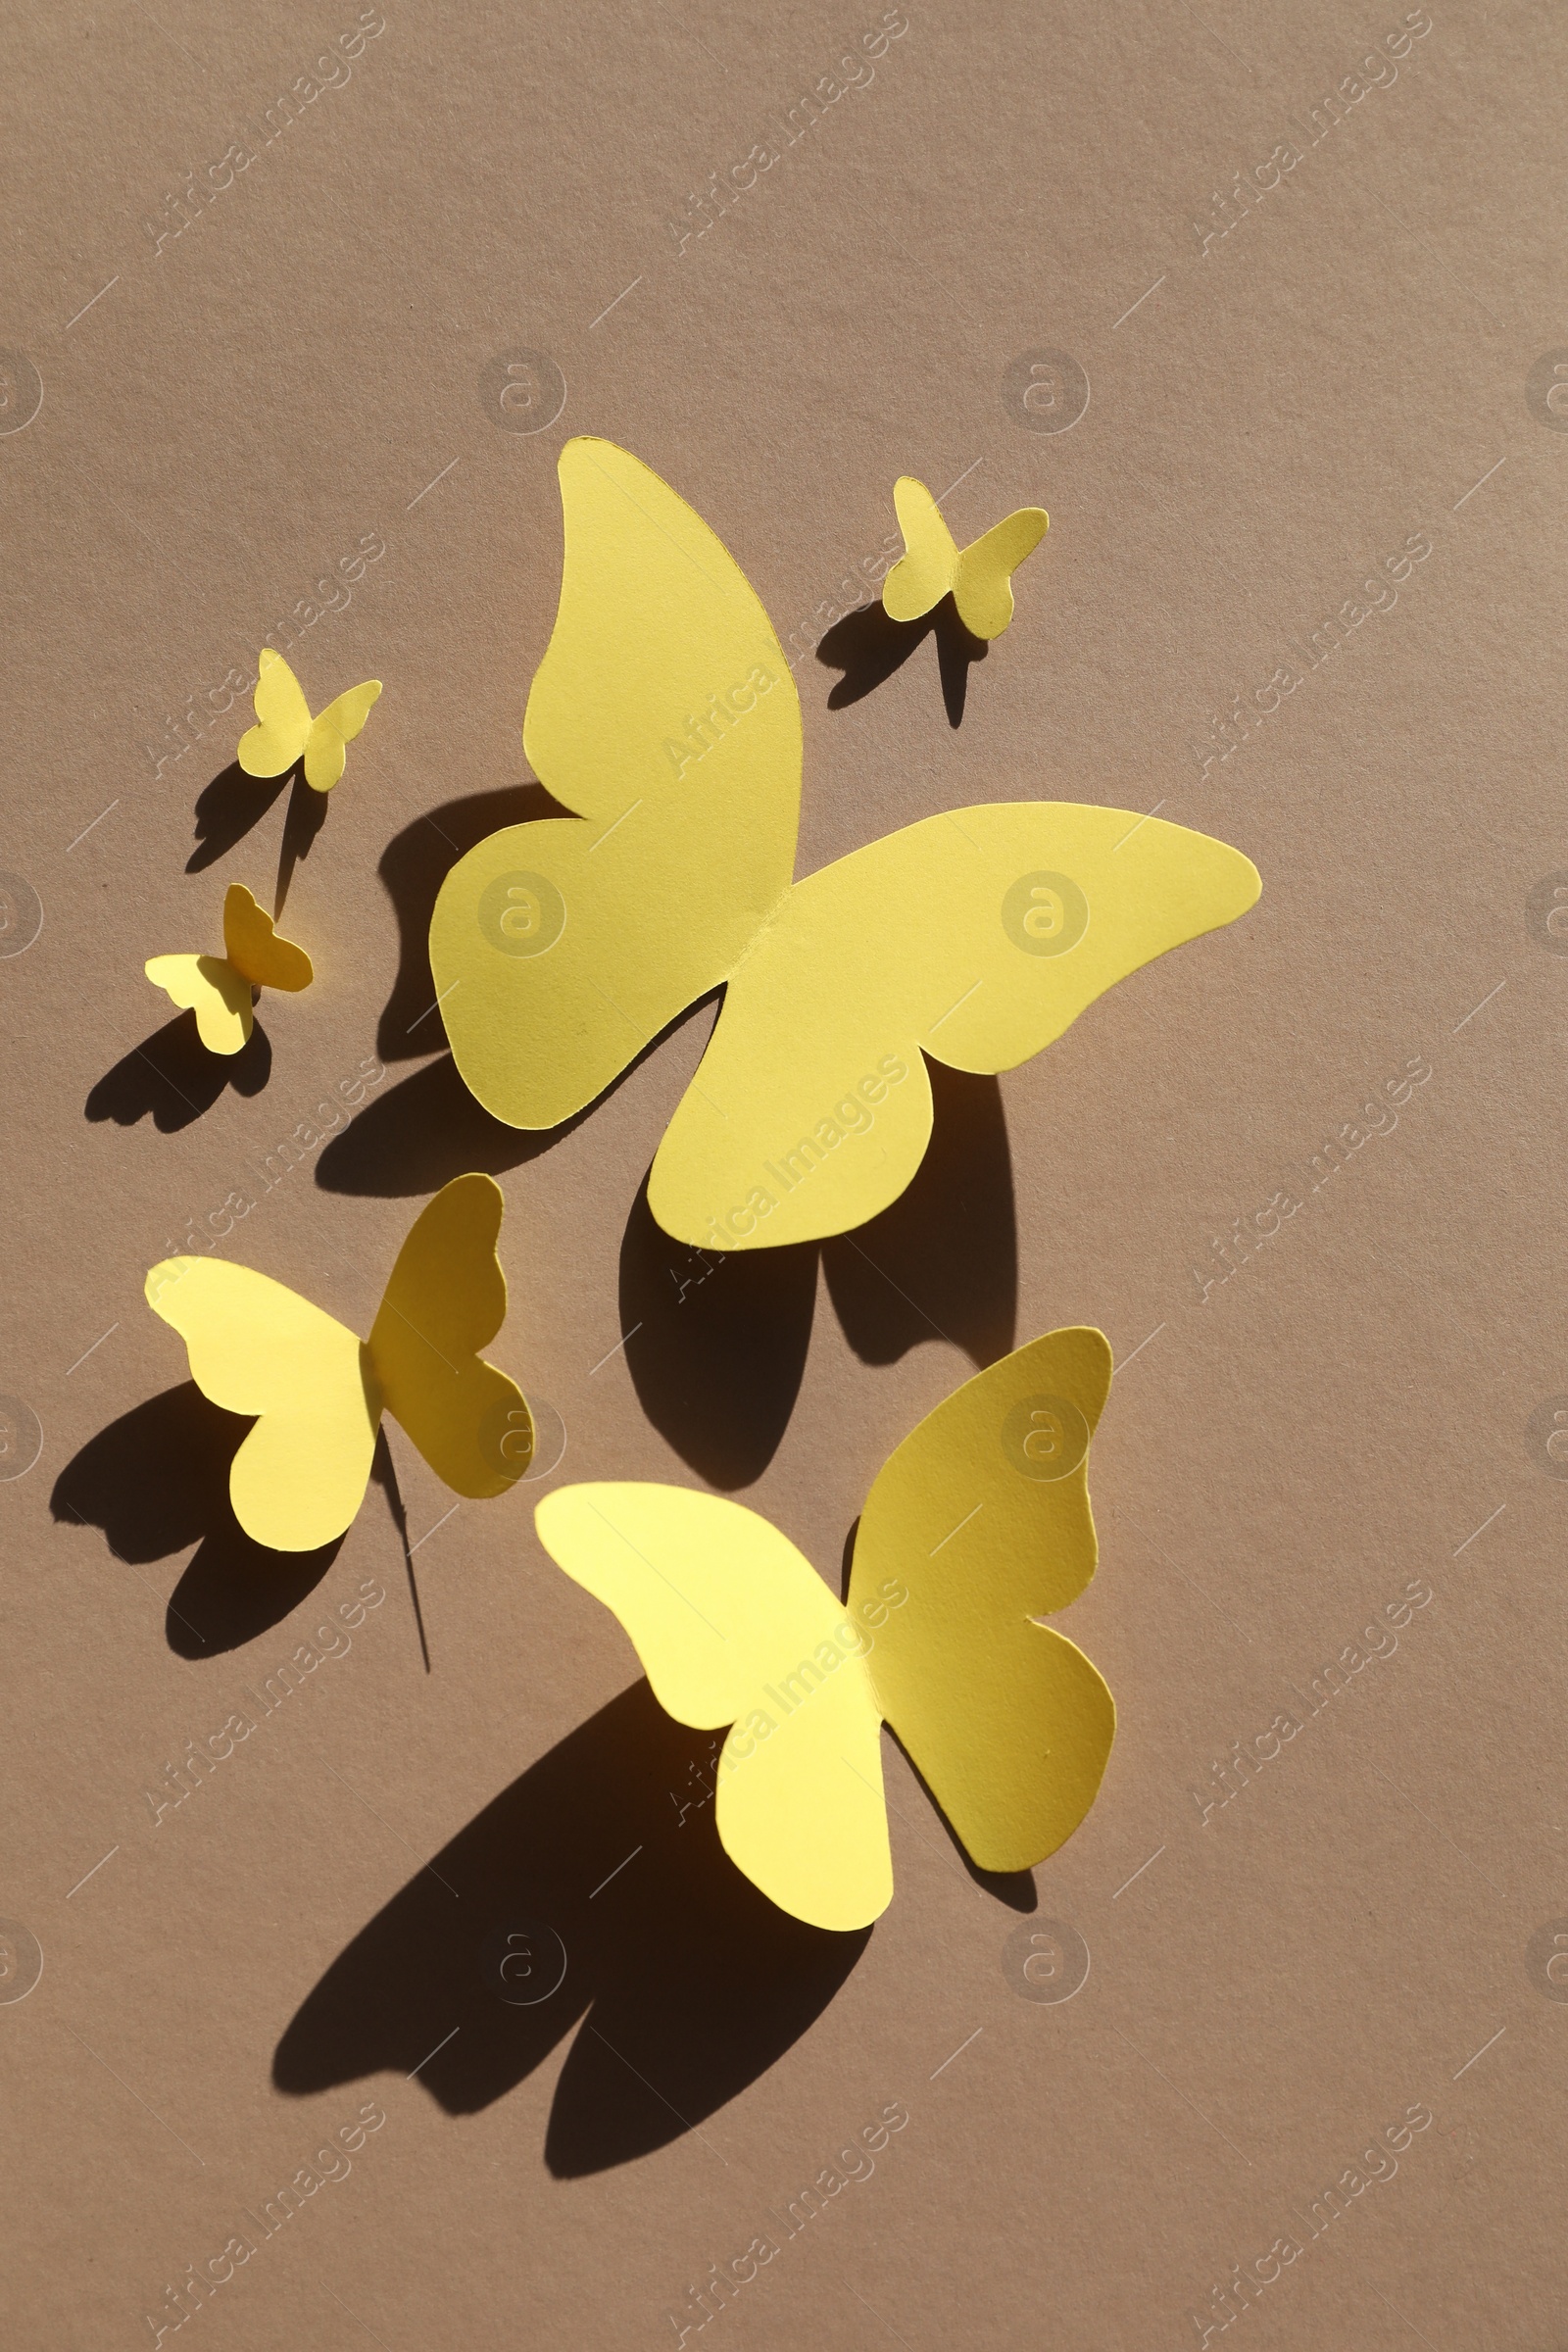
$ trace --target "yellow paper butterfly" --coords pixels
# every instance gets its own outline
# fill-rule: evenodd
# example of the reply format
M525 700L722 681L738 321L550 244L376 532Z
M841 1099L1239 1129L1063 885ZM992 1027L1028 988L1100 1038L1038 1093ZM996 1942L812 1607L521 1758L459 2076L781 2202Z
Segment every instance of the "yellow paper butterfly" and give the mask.
M951 591L960 618L973 636L989 641L1004 631L1015 610L1010 575L1033 551L1050 525L1046 511L1032 507L1016 510L960 552L929 489L915 478L905 475L895 484L895 506L906 552L886 573L882 603L891 619L908 621L924 616Z
M297 994L312 984L313 964L305 951L276 932L272 918L264 912L245 886L231 884L224 899L225 956L175 955L153 957L144 964L145 975L180 1008L195 1008L200 1041L212 1053L227 1055L240 1052L253 1032L253 989L262 986Z
M231 1463L230 1497L238 1523L256 1542L280 1551L310 1551L335 1540L351 1526L366 1492L382 1410L392 1412L435 1473L464 1497L486 1498L503 1493L527 1471L535 1443L531 1413L516 1384L476 1353L502 1327L507 1289L495 1249L505 1203L499 1186L486 1174L467 1174L451 1181L423 1209L399 1251L368 1343L281 1284L245 1267L208 1257L177 1257L155 1265L145 1280L147 1302L185 1340L192 1378L205 1396L227 1411L258 1417Z
M367 681L347 691L313 719L305 695L287 662L274 650L262 651L254 702L258 724L242 735L237 756L243 772L260 778L281 775L303 757L306 783L323 794L337 783L344 772L347 743L358 736L382 689L380 681Z
M895 1731L977 1866L1004 1873L1033 1868L1070 1837L1093 1804L1112 1744L1116 1710L1104 1681L1070 1640L1036 1621L1074 1600L1093 1576L1098 1552L1087 1489L1086 1453L1111 1380L1111 1350L1100 1331L1079 1326L1039 1338L962 1386L917 1425L877 1474L857 1535L847 1604L842 1606L803 1555L766 1520L725 1497L653 1484L577 1485L554 1491L534 1513L539 1537L559 1565L612 1608L632 1640L658 1699L676 1720L700 1728L729 1727L715 1782L717 1834L733 1862L781 1908L823 1929L860 1929L884 1911L893 1890L879 1732L885 1720Z
M700 517L639 461L603 440L572 438L560 457L566 546L558 622L528 698L523 743L535 772L559 801L582 813L505 828L462 858L441 887L429 933L436 991L459 1070L483 1106L513 1127L547 1130L591 1103L663 1027L708 991L727 982L723 1012L652 1165L649 1203L664 1231L702 1249L750 1249L820 1238L855 1228L898 1199L920 1164L932 1131L932 1097L923 1054L966 1071L999 1073L1050 1045L1105 988L1169 948L1237 917L1261 888L1250 859L1220 842L1137 811L1048 801L994 804L925 818L792 885L802 762L800 700L776 638L742 571Z

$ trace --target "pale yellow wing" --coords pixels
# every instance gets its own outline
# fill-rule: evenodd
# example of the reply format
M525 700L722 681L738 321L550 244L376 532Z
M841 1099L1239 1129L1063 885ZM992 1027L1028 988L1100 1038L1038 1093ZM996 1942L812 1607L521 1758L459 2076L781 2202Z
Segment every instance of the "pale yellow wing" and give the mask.
M1115 1705L1097 1670L1070 1640L1034 1620L1075 1599L1094 1574L1097 1552L1087 1486L1087 1455L1111 1379L1111 1350L1101 1332L1079 1326L1034 1341L960 1387L920 1423L888 1459L874 1484L857 1536L850 1608L871 1616L890 1583L908 1597L883 1613L868 1665L877 1699L976 1864L999 1872L1031 1868L1057 1848L1082 1821L1099 1788L1114 1737Z
M560 456L565 554L557 625L529 695L523 742L537 776L586 822L554 819L509 828L476 847L447 876L432 916L429 953L443 1020L465 1082L493 1115L518 1128L550 1128L591 1102L678 1012L727 976L788 886L793 866L801 772L801 715L793 679L765 612L734 560L698 514L650 469L606 440L573 438Z
M516 1384L476 1352L499 1332L506 1315L506 1283L495 1249L505 1205L500 1188L490 1176L474 1173L451 1180L422 1210L400 1250L367 1347L385 1408L394 1415L440 1477L458 1494L479 1499L504 1493L527 1471L535 1444L532 1417Z
M245 886L232 884L225 895L224 931L227 961L248 983L293 993L310 986L314 977L313 965L306 952L276 932L273 919L263 910Z
M311 1551L342 1536L358 1512L368 1479L380 1410L367 1351L353 1333L283 1286L246 1267L207 1257L179 1257L156 1265L145 1278L147 1302L185 1340L192 1378L210 1400L234 1413L259 1416L230 1467L230 1495L238 1523L257 1543L281 1551Z
M824 1237L857 1227L900 1197L929 1143L932 1102L921 1053L965 1071L1011 1069L1053 1042L1105 989L1167 950L1236 918L1255 902L1261 884L1243 854L1199 833L1131 811L1055 802L972 807L922 821L854 854L797 885L731 981L714 1034L654 1159L649 1198L656 1219L671 1235L703 1249L754 1249Z
M311 722L305 749L304 773L307 785L319 792L327 792L342 778L346 760L346 745L363 730L369 711L382 692L381 681L371 680L358 685L337 698Z
M913 477L904 476L894 485L895 508L906 544L906 553L889 570L883 583L883 605L891 619L907 622L930 612L954 585L958 552L930 489Z
M1010 576L1040 542L1050 523L1045 510L1031 507L1015 511L963 550L957 558L954 575L955 602L960 618L975 637L988 640L999 636L1007 626L1015 610Z
M260 777L282 775L304 754L313 724L304 693L288 664L278 653L267 648L261 653L254 704L258 724L243 734L238 747L238 761L245 773Z
M780 1907L824 1929L863 1928L885 1908L893 1889L876 1711L861 1652L865 1643L808 1561L765 1520L732 1501L693 1491L654 1485L605 1484L562 1488L543 1499L534 1516L541 1541L563 1569L612 1609L634 1643L658 1698L675 1719L700 1727L732 1726L720 1757L716 1803L718 1835L731 1858Z
M224 958L208 956L172 955L150 958L144 965L146 976L181 1009L194 1008L201 1042L212 1053L227 1055L239 1053L251 1036L254 1021L251 981Z

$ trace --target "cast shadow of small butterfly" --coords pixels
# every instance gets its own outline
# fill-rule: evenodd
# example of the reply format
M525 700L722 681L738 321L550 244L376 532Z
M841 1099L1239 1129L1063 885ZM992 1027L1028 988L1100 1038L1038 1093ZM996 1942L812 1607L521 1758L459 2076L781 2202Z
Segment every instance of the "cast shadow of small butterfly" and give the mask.
M241 1052L226 1057L212 1054L200 1040L194 1009L185 1009L122 1057L92 1086L83 1108L87 1121L131 1126L149 1115L160 1133L176 1133L207 1113L230 1085L242 1097L252 1098L265 1090L271 1072L271 1045L258 1022Z

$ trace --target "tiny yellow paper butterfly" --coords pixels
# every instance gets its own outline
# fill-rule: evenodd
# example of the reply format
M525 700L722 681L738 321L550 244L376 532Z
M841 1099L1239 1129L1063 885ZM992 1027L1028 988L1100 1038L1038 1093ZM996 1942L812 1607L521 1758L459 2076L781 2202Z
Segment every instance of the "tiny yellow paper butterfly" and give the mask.
M368 1343L281 1284L249 1268L209 1257L178 1257L157 1264L145 1278L147 1303L185 1340L192 1379L214 1404L257 1419L232 1460L229 1492L236 1519L255 1542L280 1551L310 1551L332 1542L351 1526L367 1490L382 1412L391 1411L438 1476L463 1497L485 1498L503 1494L527 1471L535 1446L532 1414L515 1383L477 1354L506 1319L506 1282L495 1250L505 1202L494 1179L474 1172L452 1180L422 1210L399 1251Z
M296 994L312 984L314 966L305 951L276 932L272 919L263 911L248 889L235 883L227 889L224 906L225 956L181 955L159 956L145 962L145 975L181 1008L194 1008L201 1042L210 1052L227 1055L240 1052L253 1030L253 988L268 987Z
M986 640L999 636L1010 622L1014 608L1010 575L1033 551L1048 528L1049 517L1043 508L1027 507L1016 510L963 550L958 549L929 489L915 478L905 475L895 484L895 507L907 551L887 572L882 603L890 618L905 622L925 616L951 590L960 618L973 636Z
M241 738L237 757L244 773L269 778L285 773L303 755L306 784L324 794L339 781L344 771L347 743L358 736L382 689L380 680L366 681L344 693L314 718L294 673L280 655L270 649L262 651L254 702L258 723Z
M1069 1639L1038 1621L1074 1600L1093 1577L1098 1550L1087 1487L1087 1452L1111 1382L1111 1348L1098 1329L1053 1331L990 1367L940 1403L892 1453L874 1481L856 1536L847 1601L843 1606L802 1553L764 1518L722 1496L656 1484L584 1484L555 1490L534 1513L540 1541L564 1570L610 1607L630 1637L660 1703L680 1723L728 1731L716 1769L716 1831L731 1860L780 1908L822 1929L866 1927L891 1901L893 1881L881 1758L882 1723L892 1728L973 1861L991 1872L1021 1872L1049 1857L1077 1829L1095 1800L1115 1735L1115 1703L1097 1668Z

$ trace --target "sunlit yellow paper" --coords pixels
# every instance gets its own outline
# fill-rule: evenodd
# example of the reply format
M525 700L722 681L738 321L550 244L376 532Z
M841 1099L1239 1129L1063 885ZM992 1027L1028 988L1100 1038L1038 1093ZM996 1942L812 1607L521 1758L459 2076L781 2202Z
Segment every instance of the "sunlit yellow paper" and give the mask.
M960 619L975 637L987 640L1003 634L1014 613L1011 575L1036 547L1050 525L1046 511L1032 507L1016 510L960 552L930 490L914 477L903 476L895 485L895 506L906 553L889 569L883 587L883 606L891 618L906 622L926 615L951 590Z
M380 681L367 681L343 693L314 718L299 682L281 655L268 648L261 653L254 704L258 723L242 736L238 749L238 762L245 773L265 778L283 774L303 757L306 783L318 792L327 792L340 780L345 768L346 744L358 736L382 689Z
M309 986L315 974L306 951L281 936L247 888L234 883L226 893L224 908L225 956L179 955L153 957L143 966L147 977L179 1007L195 1009L199 1037L209 1051L224 1055L238 1053L250 1038L254 1024L253 988L265 986L295 993Z

